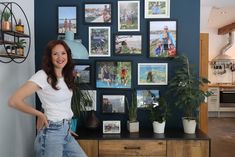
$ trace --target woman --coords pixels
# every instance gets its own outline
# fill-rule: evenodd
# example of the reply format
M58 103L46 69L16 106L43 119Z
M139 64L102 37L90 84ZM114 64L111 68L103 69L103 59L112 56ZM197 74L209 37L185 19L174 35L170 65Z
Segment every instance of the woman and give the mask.
M33 115L37 116L38 120L37 126L38 132L37 136L35 140L36 157L86 157L86 155L80 147L74 138L70 135L70 119L72 118L73 114L71 107L72 90L75 86L74 83L73 68L74 66L72 62L71 51L65 42L61 40L55 40L49 42L45 50L43 58L42 70L40 70L35 74L21 87L10 97L9 102L9 106L13 107L23 112ZM37 110L25 102L25 99L35 93L36 91L38 95L42 104L42 108L44 109L44 113Z

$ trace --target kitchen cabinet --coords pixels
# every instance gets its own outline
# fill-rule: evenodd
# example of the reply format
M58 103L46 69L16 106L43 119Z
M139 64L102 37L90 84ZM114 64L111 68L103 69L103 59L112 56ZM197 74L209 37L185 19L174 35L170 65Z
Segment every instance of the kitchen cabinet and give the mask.
M219 96L220 98L219 93L220 95L219 91L220 93L219 87L209 87L208 90L209 91L213 93L209 98L208 96L208 111L214 111L218 112L219 110L219 103L220 105Z

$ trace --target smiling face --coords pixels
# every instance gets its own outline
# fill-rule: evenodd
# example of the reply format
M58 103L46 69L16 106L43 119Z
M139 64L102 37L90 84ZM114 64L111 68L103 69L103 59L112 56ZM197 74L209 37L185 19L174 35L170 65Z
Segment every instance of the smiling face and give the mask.
M61 72L63 68L64 68L68 61L68 55L63 45L59 44L60 45L56 45L52 50L51 54L52 62L54 66L55 70L61 70Z

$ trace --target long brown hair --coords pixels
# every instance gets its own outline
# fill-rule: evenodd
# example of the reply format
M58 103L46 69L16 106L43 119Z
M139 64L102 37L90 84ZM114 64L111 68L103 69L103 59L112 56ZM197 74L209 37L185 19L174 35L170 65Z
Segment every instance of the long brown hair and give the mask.
M64 78L64 80L69 89L74 89L75 86L74 81L74 77L73 73L74 65L72 59L71 49L68 46L63 40L51 40L47 45L44 52L42 63L42 68L46 73L48 75L47 80L48 83L51 84L52 88L56 90L59 90L57 86L58 80L54 70L54 66L52 62L52 49L57 45L62 45L65 49L67 53L68 59L67 63L63 69L62 72L62 74Z

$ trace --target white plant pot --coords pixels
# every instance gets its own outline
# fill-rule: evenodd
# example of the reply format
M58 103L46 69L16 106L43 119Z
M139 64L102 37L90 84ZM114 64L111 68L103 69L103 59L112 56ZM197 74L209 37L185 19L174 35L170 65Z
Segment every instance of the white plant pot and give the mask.
M161 122L163 123L156 122L158 121L153 121L153 132L155 133L159 133L160 134L164 133L165 127L165 121Z
M196 126L196 120L192 120L186 119L184 116L182 119L184 131L184 133L191 134L195 134Z
M138 121L134 122L127 121L127 128L129 132L139 132L139 122Z

